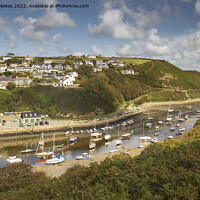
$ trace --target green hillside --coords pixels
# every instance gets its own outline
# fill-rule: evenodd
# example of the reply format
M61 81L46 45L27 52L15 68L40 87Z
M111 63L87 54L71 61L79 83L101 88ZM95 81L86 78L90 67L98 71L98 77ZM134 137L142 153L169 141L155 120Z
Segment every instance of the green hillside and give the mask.
M138 79L142 82L144 82L148 83L153 87L166 87L170 88L187 89L191 89L200 88L200 75L197 75L197 73L193 72L184 71L169 63L165 61L151 61L153 62L149 62L142 65L134 66L135 71L138 71L139 73Z
M96 116L100 116L117 111L121 105L127 101L133 100L138 104L150 101L167 101L171 98L173 100L185 100L189 97L194 98L200 97L200 73L189 71L184 71L165 61L149 60L145 60L145 63L134 65L136 59L125 59L128 66L121 68L112 67L97 73L93 72L92 67L82 66L77 70L79 77L76 81L80 86L76 88L56 88L52 86L43 86L35 84L28 88L17 88L10 91L0 91L0 101L1 103L0 112L17 111L22 111L26 110L35 111L39 111L43 114L47 114L52 117L77 118L92 118ZM124 75L119 71L123 69L134 69L136 75Z

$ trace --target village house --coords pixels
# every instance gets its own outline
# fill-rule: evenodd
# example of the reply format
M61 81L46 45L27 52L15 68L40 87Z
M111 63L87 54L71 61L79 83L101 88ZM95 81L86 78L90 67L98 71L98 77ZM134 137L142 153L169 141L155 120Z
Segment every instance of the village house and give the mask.
M16 63L10 63L10 65L8 66L13 67L17 67L22 66L20 64Z
M7 56L3 56L3 61L8 61L6 60L12 59L12 56L10 55L5 55Z
M21 119L20 119L22 123L27 123L25 124L29 123L33 123L40 122L42 118L40 113L38 112L22 112L21 115Z
M119 71L123 74L129 74L134 75L135 74L134 70L130 69L126 69L128 70L121 70Z
M96 59L96 55L88 55L87 57L90 59Z
M94 68L93 67L93 72L98 72L102 71L102 68L96 68L98 67Z
M40 73L36 73L32 76L35 78L42 78L42 74Z
M30 65L30 61L28 60L23 60L22 63L23 66L28 67Z
M116 63L116 59L114 58L109 58L108 63L109 64L111 64Z
M0 73L6 72L4 71L7 69L7 65L5 64L0 64Z
M93 61L89 60L87 60L85 61L86 65L94 66L92 65L94 65Z
M19 87L24 86L30 86L30 85L32 81L32 79L27 76L28 77L16 77L14 81L15 85Z
M73 72L69 72L68 75L72 77L77 78L78 77L78 73L74 71Z
M56 87L59 87L72 86L74 81L75 81L75 78L68 75L66 76L57 83L54 83L55 88Z
M124 67L124 63L121 61L117 61L116 64L117 67Z
M73 66L71 65L64 65L64 69L67 70L73 70Z
M63 65L58 64L57 66L56 64L54 68L57 69L63 70Z
M59 64L64 64L65 60L55 60L54 63Z
M7 70L9 72L13 72L17 71L16 68L17 67L8 67Z
M25 58L26 61L33 62L33 57L27 56Z
M52 64L54 62L51 60L44 60L44 64Z
M73 65L79 65L77 66L82 65L83 65L83 62L81 61L75 61L74 60Z

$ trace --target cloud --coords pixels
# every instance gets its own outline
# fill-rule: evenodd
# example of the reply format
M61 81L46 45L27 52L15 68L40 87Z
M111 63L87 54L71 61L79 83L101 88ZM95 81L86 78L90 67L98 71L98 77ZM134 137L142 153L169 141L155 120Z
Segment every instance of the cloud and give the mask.
M74 52L73 55L75 56L79 56L86 55L84 53L80 52Z
M72 50L71 50L66 47L58 47L58 48L61 52L66 54L72 52Z
M46 51L43 47L39 47L41 48L38 48L38 53L41 54L45 54L46 52Z
M200 50L200 31L197 31L197 32L187 35L180 37L179 37L177 41L178 41L178 45L182 48L186 49L186 50L199 52Z
M39 18L34 18L30 17L26 19L25 20L23 16L16 17L13 21L13 22L18 23L21 27L19 30L20 35L24 37L26 39L32 41L41 43L46 44L45 38L47 37L47 33L46 31L50 29L65 27L74 27L75 25L74 21L71 19L67 13L63 13L59 12L55 9L46 9L44 15L37 17Z
M126 44L124 45L117 50L116 53L118 56L127 57L139 55L139 52L135 49L137 48L135 48L129 44Z
M131 40L135 38L143 39L145 37L145 33L143 30L137 29L126 21L124 21L124 16L121 10L117 9L113 10L109 10L104 13L101 15L99 15L99 18L101 22L99 25L94 25L88 24L88 29L89 33L93 35L97 35L110 36L116 39L124 39Z
M6 21L0 16L0 31L4 33L5 35L5 41L4 45L11 48L15 47L16 38L13 34L11 30L10 30Z
M160 19L159 15L157 11L148 11L141 7L139 7L137 12L131 11L128 12L130 16L134 19L134 24L135 22L136 26L141 28L152 27L159 24L161 21L161 17Z
M92 45L92 52L97 55L102 55L103 53L103 51L95 45Z
M196 14L198 14L199 16L200 12L200 0L196 0L195 5L195 10Z
M153 56L161 56L170 54L170 49L167 45L163 45L161 46L155 45L152 43L147 43L146 45L146 49L145 49L148 55Z
M148 31L148 38L147 36L148 41L156 45L163 45L163 44L168 42L168 39L164 38L161 38L161 37L157 35L158 31L157 29L152 29Z
M20 24L23 27L19 29L19 31L20 35L27 39L31 41L37 42L45 44L46 33L43 31L41 31L35 30L35 22L38 20L35 18L31 18L31 17L26 20L25 20L23 16L19 16L21 17L16 17L13 21L16 23Z
M55 43L61 43L63 41L63 37L60 33L56 33L58 34L55 34L52 38Z
M54 28L67 27L74 27L75 25L75 24L74 20L71 19L67 13L56 12L58 11L55 9L49 9L51 10L47 10L44 15L39 17L35 23L35 29L38 30L45 30Z

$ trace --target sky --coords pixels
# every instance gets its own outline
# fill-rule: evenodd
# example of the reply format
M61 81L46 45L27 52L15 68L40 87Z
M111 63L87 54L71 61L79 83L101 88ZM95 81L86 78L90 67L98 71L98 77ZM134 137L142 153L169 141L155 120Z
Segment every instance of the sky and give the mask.
M164 59L185 70L196 70L200 71L200 0L0 0L0 56L11 52L18 56L62 56L71 55L93 54L105 56L133 57L159 59ZM36 5L46 4L49 8L31 8L30 5ZM55 5L78 5L78 8L71 7L59 8ZM15 4L25 4L27 8L14 8ZM1 8L6 5L12 5L12 8ZM84 4L87 7L81 8Z

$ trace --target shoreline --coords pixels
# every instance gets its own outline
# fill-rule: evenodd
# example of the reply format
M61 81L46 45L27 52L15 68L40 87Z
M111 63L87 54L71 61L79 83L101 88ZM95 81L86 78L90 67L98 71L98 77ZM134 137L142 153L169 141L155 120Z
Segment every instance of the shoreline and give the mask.
M108 118L104 117L104 118L97 121L93 120L89 121L90 120L82 120L78 121L66 120L55 120L55 121L60 123L55 124L51 124L47 126L42 126L18 127L9 128L5 127L1 127L0 132L0 136L2 137L6 137L20 135L37 134L40 132L47 132L70 130L73 128L81 128L86 129L90 127L91 128L95 123L97 127L101 127L101 126L105 125L106 122L111 123L113 123L140 114L146 112L156 106L160 106L159 110L163 111L166 110L165 106L169 106L169 102L147 102L134 108L131 106L127 112L120 116L116 116ZM193 103L198 102L200 102L200 98L195 98L197 99L191 99L183 101L172 101L171 103L173 108L173 105L180 105ZM140 109L138 110L134 109L136 108Z
M151 144L152 143L147 143L144 148L133 148L125 150L121 149L119 151L111 153L109 152L106 153L93 155L92 158L83 160L66 160L62 163L55 165L39 165L33 166L33 170L36 171L41 172L45 172L47 176L51 178L56 177L58 178L59 177L63 174L69 169L74 166L79 165L87 167L89 167L91 163L97 163L99 164L107 158L110 158L115 155L119 155L122 153L126 153L127 150L128 152L128 154L132 157L138 156L139 155L144 151L147 146ZM164 141L160 141L159 143L163 142Z

